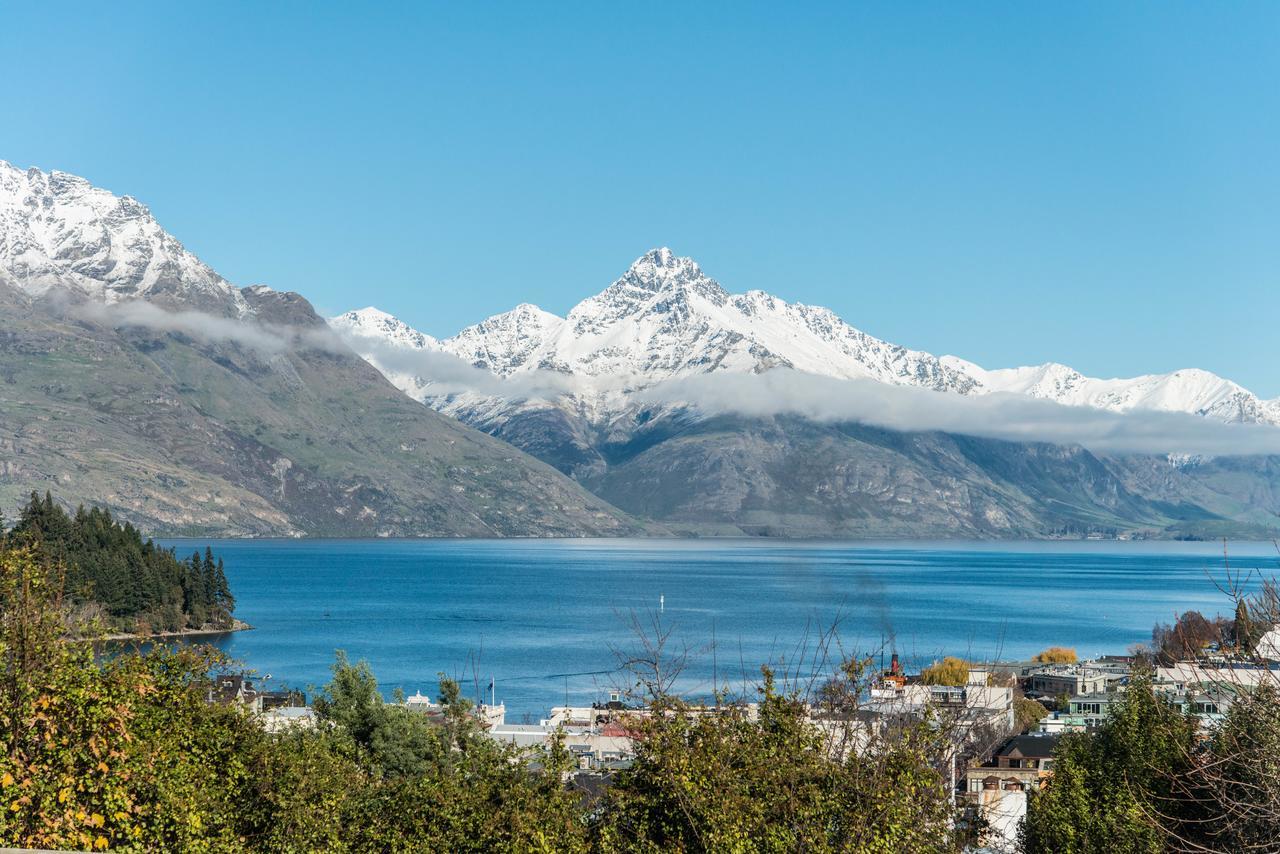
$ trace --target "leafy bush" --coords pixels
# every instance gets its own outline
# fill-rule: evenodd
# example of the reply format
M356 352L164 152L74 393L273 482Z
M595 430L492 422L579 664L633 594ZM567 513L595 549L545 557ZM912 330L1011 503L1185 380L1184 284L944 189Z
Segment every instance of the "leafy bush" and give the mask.
M1066 734L1055 751L1054 774L1043 791L1031 795L1023 831L1023 849L1028 852L1053 852L1059 854L1094 852L1160 852L1168 847L1166 828L1156 817L1178 807L1176 779L1187 769L1195 740L1195 723L1167 700L1155 693L1148 675L1140 675L1132 681L1120 701L1112 705L1104 724L1096 733Z
M950 656L924 669L920 675L924 684L961 687L967 685L970 663L962 659Z
M726 705L714 712L692 708L673 698L659 699L661 714L633 722L639 734L633 769L620 774L606 792L593 825L595 846L601 851L843 851L880 852L953 850L950 825L953 810L945 779L936 766L936 733L923 723L910 726L866 750L846 750L840 730L815 727L807 718L806 708L796 696L778 693L771 673L767 669L756 715L740 705Z
M1069 664L1076 663L1078 659L1075 649L1065 647L1056 646L1048 648L1033 656L1031 660L1035 663L1058 664Z
M1048 715L1048 710L1040 702L1022 697L1015 697L1014 702L1015 728L1020 732L1025 732L1037 726L1040 721Z

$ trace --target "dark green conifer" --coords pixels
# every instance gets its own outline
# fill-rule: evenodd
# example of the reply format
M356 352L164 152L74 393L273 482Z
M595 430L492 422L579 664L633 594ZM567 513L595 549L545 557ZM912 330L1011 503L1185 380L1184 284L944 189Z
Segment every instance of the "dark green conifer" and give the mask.
M159 548L129 523L118 524L106 509L78 507L72 516L60 507L47 492L43 498L33 492L27 506L22 509L12 537L35 545L50 559L66 566L66 593L72 602L101 604L119 628L132 629L135 624L144 623L152 630L170 630L202 626L211 619L228 624L234 603L220 565L209 548L193 554L189 561L179 560L172 549Z

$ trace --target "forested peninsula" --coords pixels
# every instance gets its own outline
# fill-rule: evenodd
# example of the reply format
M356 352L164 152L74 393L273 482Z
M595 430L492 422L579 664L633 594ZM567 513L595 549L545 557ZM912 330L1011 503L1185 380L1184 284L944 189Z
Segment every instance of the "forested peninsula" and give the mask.
M143 637L164 634L227 631L245 627L234 618L235 600L228 584L222 560L208 547L185 558L144 538L133 525L116 521L107 509L78 507L74 514L67 513L48 492L42 497L33 492L8 535L16 544L32 544L48 561L65 571L63 606L74 613L73 626L94 625L107 634Z

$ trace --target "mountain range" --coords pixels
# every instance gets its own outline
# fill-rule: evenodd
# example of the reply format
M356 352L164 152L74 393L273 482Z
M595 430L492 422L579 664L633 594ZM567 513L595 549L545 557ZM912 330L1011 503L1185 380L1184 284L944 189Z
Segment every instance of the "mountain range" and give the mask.
M378 339L400 348L446 352L502 378L545 371L576 379L573 396L607 398L609 389L635 390L676 378L717 372L758 373L781 367L838 379L862 379L964 395L1015 393L1064 404L1122 412L1148 410L1196 414L1224 422L1280 425L1280 400L1263 400L1231 381L1195 368L1128 379L1095 379L1058 363L989 371L956 356L936 356L885 342L850 326L826 308L786 302L761 291L732 295L693 262L661 247L645 254L604 291L579 303L563 319L528 303L468 327L449 339L435 340L373 306L330 319L333 327L351 340ZM417 397L434 399L430 378L401 376L398 384Z
M1074 445L1009 441L940 431L892 431L856 419L808 418L782 410L761 416L757 406L707 408L680 382L698 378L704 389L734 378L788 371L840 381L869 382L966 398L1015 396L1111 413L1172 413L1243 425L1280 426L1280 401L1265 401L1229 380L1195 369L1129 379L1095 380L1061 364L988 371L955 356L938 356L885 342L852 327L828 309L783 301L759 290L733 295L688 259L663 248L648 251L602 292L579 303L563 318L526 303L438 341L373 306L330 318L330 326L408 395L548 461L621 508L687 532L819 535L1048 536L1073 533L1180 535L1269 525L1276 507L1275 459L1263 456L1194 457L1164 454L1098 454Z
M237 288L207 267L158 225L145 206L63 173L22 170L0 161L0 507L12 512L30 490L49 491L72 506L81 502L102 505L153 534L390 536L605 536L640 532L642 526L558 472L505 443L411 401L333 336L304 297L263 287Z
M1227 438L1276 429L1278 405L1206 372L1188 371L1131 380L1092 380L1060 365L986 371L966 361L895 346L855 329L826 309L785 302L760 291L731 295L690 260L660 248L642 255L617 281L561 317L525 304L438 341L373 308L323 320L300 294L233 285L183 247L140 203L64 173L0 164L0 507L13 509L30 490L50 490L69 503L99 503L152 534L395 536L613 536L647 533L807 536L936 536L983 537L1263 535L1280 509L1280 457L1257 453L1175 454L1104 450L1072 441L995 435L984 429L882 423L875 418L767 404L779 391L841 401L882 388L915 395L912 403L1030 401L1052 416L1095 411L1126 425L1145 413L1237 430Z

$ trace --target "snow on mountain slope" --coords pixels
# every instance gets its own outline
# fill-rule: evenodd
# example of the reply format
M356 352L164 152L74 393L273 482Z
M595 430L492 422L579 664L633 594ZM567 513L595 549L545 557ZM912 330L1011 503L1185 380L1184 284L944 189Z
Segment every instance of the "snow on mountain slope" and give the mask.
M1089 378L1065 365L1053 363L1037 366L987 371L972 363L946 355L941 361L979 380L982 391L1024 394L1072 406L1088 406L1116 412L1140 410L1191 413L1227 423L1261 423L1280 424L1280 413L1272 402L1263 401L1237 384L1206 371L1195 369L1183 369L1166 374L1110 379Z
M421 352L440 352L440 343L434 338L418 331L392 315L371 306L362 309L350 311L328 320L330 327L367 361L380 371L391 383L415 399L425 402L430 395L431 380L421 375L428 371L410 371L401 369L384 356L388 351Z
M606 290L577 304L564 320L529 304L491 318L440 343L441 349L503 377L534 370L553 371L580 377L621 378L635 388L668 379L716 371L760 372L781 366L841 378L870 378L894 384L967 392L975 386L974 380L944 365L934 356L883 342L850 327L827 309L789 303L761 292L731 295L688 258L679 258L663 247L646 253Z
M953 356L938 357L881 341L848 325L828 309L787 302L758 290L734 296L704 274L695 262L661 247L645 254L604 291L577 304L564 319L526 303L468 328L438 343L376 308L347 313L330 322L356 350L378 364L367 343L375 339L400 348L447 353L503 379L551 373L570 380L570 391L551 396L562 406L600 423L627 408L626 393L667 380L720 371L757 374L779 366L838 379L868 378L886 383L970 395L1004 392L1120 412L1151 410L1191 413L1226 422L1280 424L1280 401L1262 401L1239 385L1201 370L1187 370L1127 379L1095 380L1059 363L990 371ZM505 407L492 390L467 392L445 390L429 376L386 370L392 381L414 397L467 420L492 424L501 418ZM526 386L514 383L511 402L517 407L544 406L551 400L530 402Z
M181 243L161 228L147 208L130 196L117 196L76 176L57 171L23 170L0 160L0 267L7 281L36 296L60 286L108 303L137 298L232 314L243 314L246 305L238 290L183 247Z
M434 338L416 330L397 318L374 307L367 307L363 309L354 310L329 320L330 325L334 328L380 339L393 346L414 350L439 350L439 342Z

